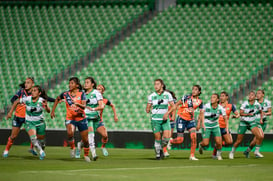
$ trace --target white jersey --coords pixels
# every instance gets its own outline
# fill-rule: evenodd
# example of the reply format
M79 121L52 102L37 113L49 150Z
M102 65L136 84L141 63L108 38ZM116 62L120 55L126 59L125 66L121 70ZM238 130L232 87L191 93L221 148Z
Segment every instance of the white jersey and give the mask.
M271 108L271 101L267 100L269 99L264 99L262 103L260 103L261 107L262 107L262 111L265 113L266 113L269 111L267 110ZM264 115L263 118L266 118L268 116Z
M28 121L40 121L44 119L43 113L44 107L43 109L42 103L44 100L43 98L39 97L39 99L35 102L32 101L32 96L28 96L20 99L20 103L22 104L23 102L26 106L26 115L25 120Z
M164 114L168 112L168 107L169 103L173 102L173 98L171 94L169 92L165 91L161 94L160 95L155 92L153 93L148 96L148 103L151 104L152 104L152 120L163 120L163 118Z
M86 106L93 108L95 108L99 106L98 101L102 100L103 99L102 95L97 89L93 89L89 94L86 94ZM87 118L93 119L98 118L99 118L100 114L100 112L98 111L92 111L86 108L85 107L85 111Z
M244 102L243 103L240 108L240 110L243 110L245 114L253 113L252 114L254 115L250 116L241 116L241 121L245 121L249 122L254 121L257 119L260 119L260 112L262 109L261 105L255 100L255 102L251 105L248 100Z
M226 116L226 112L224 108L220 105L218 104L217 108L213 108L211 105L211 103L207 103L206 105L205 103L204 110L204 124L206 128L212 128L219 127L219 119L220 115L225 116Z

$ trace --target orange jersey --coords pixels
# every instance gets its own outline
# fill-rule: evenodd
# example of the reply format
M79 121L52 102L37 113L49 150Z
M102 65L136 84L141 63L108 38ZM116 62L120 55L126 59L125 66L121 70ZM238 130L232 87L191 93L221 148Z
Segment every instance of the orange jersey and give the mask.
M220 104L220 105L224 107L226 112L227 118L229 121L229 117L232 111L234 113L236 111L236 107L232 104L226 104L225 108L224 106ZM219 124L220 128L226 128L226 124L224 119L222 115L220 115L219 120Z
M181 100L182 101L182 105L180 107L177 114L183 119L187 121L190 121L194 119L194 112L190 113L189 108L193 108L195 111L198 107L201 111L203 108L203 104L202 100L197 97L197 99L194 99L192 95L185 95L187 96L183 96Z
M79 90L76 94L76 96L72 96L70 92L68 91L64 92L60 95L61 100L62 99L65 99L66 105L66 120L69 120L80 121L86 118L85 112L84 109L81 108L77 106L75 106L75 102L76 103L82 104L82 101L85 100L86 100L86 96L84 92L80 91Z
M16 117L25 118L26 111L26 107L25 104L18 104L15 111L15 115ZM15 100L20 99L24 97L31 96L31 93L28 93L25 89L21 88L12 98L11 100L12 104Z
M110 106L111 104L110 100L104 97L103 100L103 104L106 105ZM103 110L101 110L100 115L101 121L103 121L102 116L103 114Z

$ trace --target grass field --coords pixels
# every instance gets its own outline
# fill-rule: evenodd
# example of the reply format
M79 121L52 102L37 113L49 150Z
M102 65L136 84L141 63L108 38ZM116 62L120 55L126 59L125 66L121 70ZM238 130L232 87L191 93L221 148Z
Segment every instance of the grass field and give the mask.
M204 155L195 155L201 160L197 161L188 161L189 151L175 150L170 151L171 157L160 161L154 160L154 152L150 149L109 149L109 157L103 157L101 151L97 150L99 158L96 162L87 163L82 159L71 159L69 156L69 148L59 147L47 147L46 150L47 155L46 159L42 161L27 152L28 146L13 146L8 158L0 158L0 181L8 181L12 180L25 181L52 181L56 180L60 181L95 180L124 180L128 181L133 180L162 180L166 181L173 180L227 180L232 180L236 181L243 180L249 181L254 180L273 180L273 153L269 152L263 152L265 158L259 159L254 158L253 152L250 159L246 159L241 152L236 152L234 161L228 159L228 152L223 153L224 160L220 161L211 159L211 151L205 151ZM5 146L0 146L3 150Z

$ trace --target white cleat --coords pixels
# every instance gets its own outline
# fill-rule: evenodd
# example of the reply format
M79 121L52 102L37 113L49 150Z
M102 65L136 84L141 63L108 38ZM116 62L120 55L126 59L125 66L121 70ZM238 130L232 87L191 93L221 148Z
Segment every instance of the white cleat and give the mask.
M7 158L9 153L6 149L5 151L4 151L2 156L5 158Z
M191 160L195 161L200 160L198 159L194 156L190 156L189 159L190 160Z
M40 157L39 158L40 160L44 160L44 159L46 155L44 151L42 149L40 152Z
M75 155L75 158L78 158L76 159L80 158L81 150L81 145L82 145L80 141L79 143L78 141Z
M91 158L90 160L89 156L84 156L84 160L87 162L91 162Z
M170 150L173 148L170 146L172 146L171 141L172 140L174 139L172 138L171 137L167 145L167 149Z
M76 149L71 149L70 154L71 158L75 158L75 155Z
M231 152L229 154L229 159L234 159L234 154L235 153Z
M102 148L102 152L105 157L107 157L109 154L106 148L104 148L106 147Z
M169 157L171 155L167 152L162 153L164 154L164 157Z
M217 160L223 160L222 156L217 156Z
M258 158L263 158L264 156L259 152L254 152L254 153L257 159Z

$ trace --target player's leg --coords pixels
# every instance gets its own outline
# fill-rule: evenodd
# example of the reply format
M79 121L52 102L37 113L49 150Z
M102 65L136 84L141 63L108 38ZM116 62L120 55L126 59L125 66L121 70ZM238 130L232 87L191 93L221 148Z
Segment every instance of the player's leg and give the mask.
M171 145L174 144L179 144L183 143L184 139L184 135L185 125L187 122L183 122L183 119L178 116L177 116L176 120L177 136L175 139L171 139L169 143L168 147L171 148Z
M46 147L45 140L45 134L46 126L45 121L44 123L39 125L37 128L37 138L43 150L45 150L45 145Z
M69 144L71 149L70 154L71 158L74 158L75 156L75 149L76 151L75 147L74 132L76 128L74 124L76 123L73 121L66 121L66 125L68 140L68 144Z
M153 130L155 140L154 145L155 152L156 156L156 159L159 160L162 158L163 154L162 148L161 145L161 132L160 134L161 128L160 121L155 120L151 120L152 132Z
M262 128L257 127L253 127L251 130L251 131L255 137L256 139L256 146L255 151L254 153L257 158L260 158L264 156L260 153L259 149L260 150L261 145L264 138L264 134L262 130Z
M197 146L197 142L196 127L195 120L191 120L193 121L187 121L186 127L190 134L191 142L191 149L190 160L197 160L199 159L195 158L195 151Z
M220 130L220 128L215 127L217 128L212 128L212 131L214 136L215 142L215 146L217 150L216 154L216 158L219 160L222 160L221 151L222 153L222 138Z
M24 118L20 118L23 120L19 120L21 119L19 118L15 116L14 115L12 122L12 130L11 134L8 138L7 143L5 149L3 153L3 157L8 157L9 151L12 146L14 141L18 135L20 131L20 129L22 125L25 121L25 119Z
M231 152L229 154L229 159L234 159L234 155L237 148L243 140L245 132L247 131L248 124L245 122L241 121L238 128L237 137L235 143L233 144Z
M102 147L101 145L102 152L104 156L108 156L109 155L107 149L106 150L105 146L108 141L108 135L107 130L103 124L102 123L101 125L102 121L97 129L97 131L102 137L101 142L102 140Z
M84 154L84 158L86 162L90 162L91 161L88 155L89 155L89 149L90 151L89 147L90 143L89 145L89 138L88 123L86 119L83 120L79 122L78 123L78 130L80 131L81 139L83 143Z
M93 160L97 160L98 157L96 153L95 142L95 138L96 122L94 120L90 120L89 118L88 123L88 138L90 151L92 156Z
M203 154L203 151L204 147L208 146L209 144L209 140L211 133L211 129L209 128L202 128L202 140L199 144L199 153L202 154Z
M162 143L163 153L166 158L167 156L168 158L169 154L167 150L167 146L170 140L171 134L171 128L169 120L167 120L167 122L162 124L162 131L163 129L162 138Z

